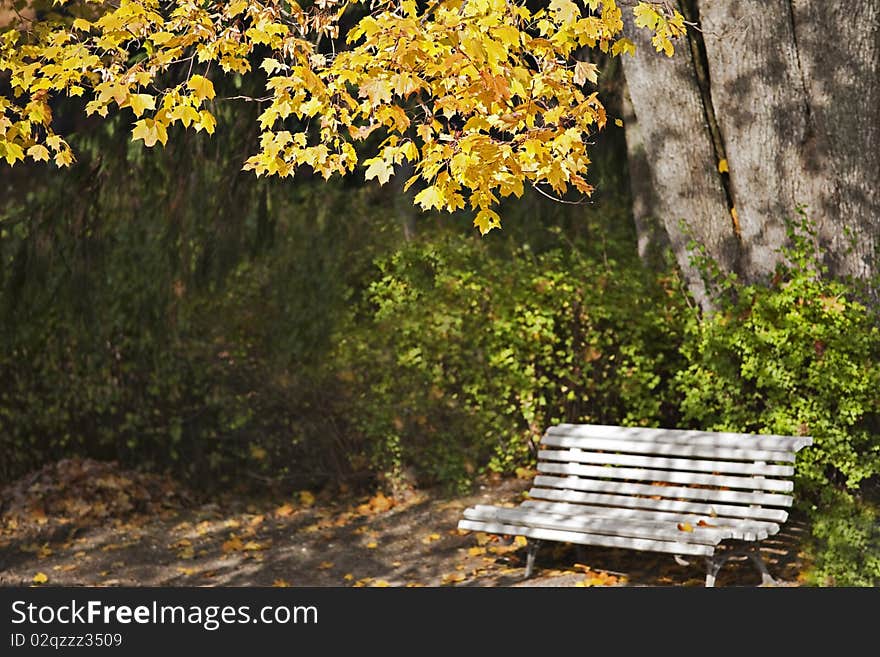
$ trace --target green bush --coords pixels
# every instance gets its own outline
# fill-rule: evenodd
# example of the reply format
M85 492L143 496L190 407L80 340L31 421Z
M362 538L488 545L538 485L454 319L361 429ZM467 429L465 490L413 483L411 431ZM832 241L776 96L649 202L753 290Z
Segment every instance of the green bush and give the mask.
M683 423L696 428L812 436L815 444L799 453L797 461L798 499L805 503L813 518L818 543L815 575L819 581L829 577L841 584L879 581L877 529L870 506L861 501L860 489L880 472L880 442L877 437L880 417L880 336L875 315L853 298L853 287L829 278L818 260L811 225L802 214L789 228L791 246L782 252L785 260L769 285L740 285L733 279L709 278L715 289L717 310L704 317L693 316L687 327L682 352L687 365L676 375ZM876 549L872 555L864 550L871 544Z
M682 313L673 278L658 283L632 259L622 262L558 247L537 254L527 246L505 250L485 241L450 237L408 245L379 262L380 275L370 288L372 318L341 339L337 361L349 364L340 373L353 390L351 415L369 447L367 452L375 466L397 475L409 467L426 481L465 485L474 473L485 468L508 473L528 462L530 446L550 423L574 421L654 425L670 421L669 372L675 368Z

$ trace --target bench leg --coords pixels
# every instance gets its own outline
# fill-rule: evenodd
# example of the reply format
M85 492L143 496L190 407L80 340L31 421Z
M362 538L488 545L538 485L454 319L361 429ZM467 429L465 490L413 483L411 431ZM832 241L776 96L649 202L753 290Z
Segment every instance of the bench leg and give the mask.
M717 574L723 566L731 557L745 554L753 563L757 568L761 574L762 580L762 585L767 585L776 584L760 554L758 542L754 542L745 547L741 547L725 552L720 555L715 555L706 558L707 572L705 587L714 587Z
M534 539L528 539L527 557L525 574L524 579L529 579L531 576L533 571L536 555L541 541Z
M728 553L726 553L719 555L714 555L710 558L706 557L707 573L705 583L705 587L714 587L717 574L726 562L732 555Z
M771 575L763 559L760 554L759 546L756 542L749 551L748 555L761 574L762 580L762 585L772 585L776 583L774 579Z

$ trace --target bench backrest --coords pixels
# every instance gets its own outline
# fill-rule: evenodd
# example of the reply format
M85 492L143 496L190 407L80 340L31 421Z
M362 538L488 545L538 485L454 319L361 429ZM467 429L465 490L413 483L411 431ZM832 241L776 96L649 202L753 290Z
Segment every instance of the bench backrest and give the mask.
M792 497L795 454L800 449L813 443L811 437L745 434L593 425L560 424L549 428L542 440L538 456L538 474L529 495L530 499L559 503L690 513L700 515L781 523L787 519Z

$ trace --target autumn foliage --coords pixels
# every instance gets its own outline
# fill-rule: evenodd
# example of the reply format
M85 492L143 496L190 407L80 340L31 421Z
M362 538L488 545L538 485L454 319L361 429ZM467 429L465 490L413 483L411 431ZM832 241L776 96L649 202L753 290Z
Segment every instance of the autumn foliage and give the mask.
M265 77L265 95L237 98L261 103L259 151L247 158L243 166L259 175L291 176L305 166L326 178L365 166L365 177L385 183L405 160L415 166L406 186L420 185L414 201L422 208L452 211L466 207L476 212L474 223L484 233L501 223L494 208L502 197L520 196L526 183L560 197L572 188L583 197L593 192L587 180L589 143L606 123L606 112L596 93L597 67L586 58L590 48L614 55L634 51L634 43L623 35L622 10L614 0L552 0L539 8L507 0L375 1L370 3L321 0L311 5L277 0L220 2L123 0L119 3L57 0L32 19L22 16L0 35L0 72L9 74L9 87L0 100L0 157L10 164L26 159L69 165L76 156L53 120L53 98L63 95L85 99L85 114L107 116L110 111L130 110L132 120L131 137L149 147L166 143L174 127L212 133L216 130L215 105L219 101L211 78L222 75ZM684 33L684 19L665 3L640 2L633 8L638 26L652 30L656 50L672 55L672 40Z

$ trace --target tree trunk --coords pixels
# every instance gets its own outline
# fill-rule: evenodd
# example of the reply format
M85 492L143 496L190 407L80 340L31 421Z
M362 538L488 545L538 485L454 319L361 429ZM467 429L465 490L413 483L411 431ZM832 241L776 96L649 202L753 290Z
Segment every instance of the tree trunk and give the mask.
M633 218L636 229L638 254L641 259L653 266L662 264L665 253L671 246L666 232L655 212L657 201L654 192L651 167L645 148L645 144L638 121L633 109L628 90L624 84L621 102L622 115L624 122Z
M785 219L793 216L798 205L805 205L818 230L819 244L832 274L867 277L875 273L874 260L880 216L880 187L876 183L880 160L880 2L865 0L842 4L808 0L767 0L761 3L724 0L701 0L683 4L690 18L700 22L701 30L689 30L690 43L679 41L671 61L654 51L645 35L626 27L638 37L639 54L625 63L625 73L653 178L655 212L661 216L674 246L683 243L676 219L686 215L692 234L724 271L736 272L748 282L765 280L779 260L778 249L786 243ZM725 203L734 208L733 223L720 221L719 207ZM729 180L714 167L722 156L727 160ZM699 200L683 195L689 189ZM689 281L695 272L684 269ZM635 171L645 165L633 161ZM696 114L701 102L703 119Z
M653 190L653 195L637 194L640 203L633 209L638 228L650 225L652 218L658 218L668 234L669 241L694 297L705 308L708 303L705 287L697 270L690 263L689 241L694 240L703 245L709 255L716 259L724 270L734 271L738 256L738 242L732 223L725 190L717 170L717 158L701 92L698 85L691 51L686 47L679 47L671 59L654 52L647 31L634 29L631 12L624 11L626 30L637 44L636 56L624 58L624 70L632 106L635 111L637 132L627 136L628 151L634 158L629 172L634 188L649 184ZM640 240L651 241L646 236L640 236Z
M864 277L875 276L880 224L880 186L877 181L880 170L880 4L875 0L858 0L842 3L801 0L793 0L792 17L812 126L816 137L816 146L805 170L805 175L822 175L822 184L812 210L820 220L820 236L830 255L829 263L834 273Z

